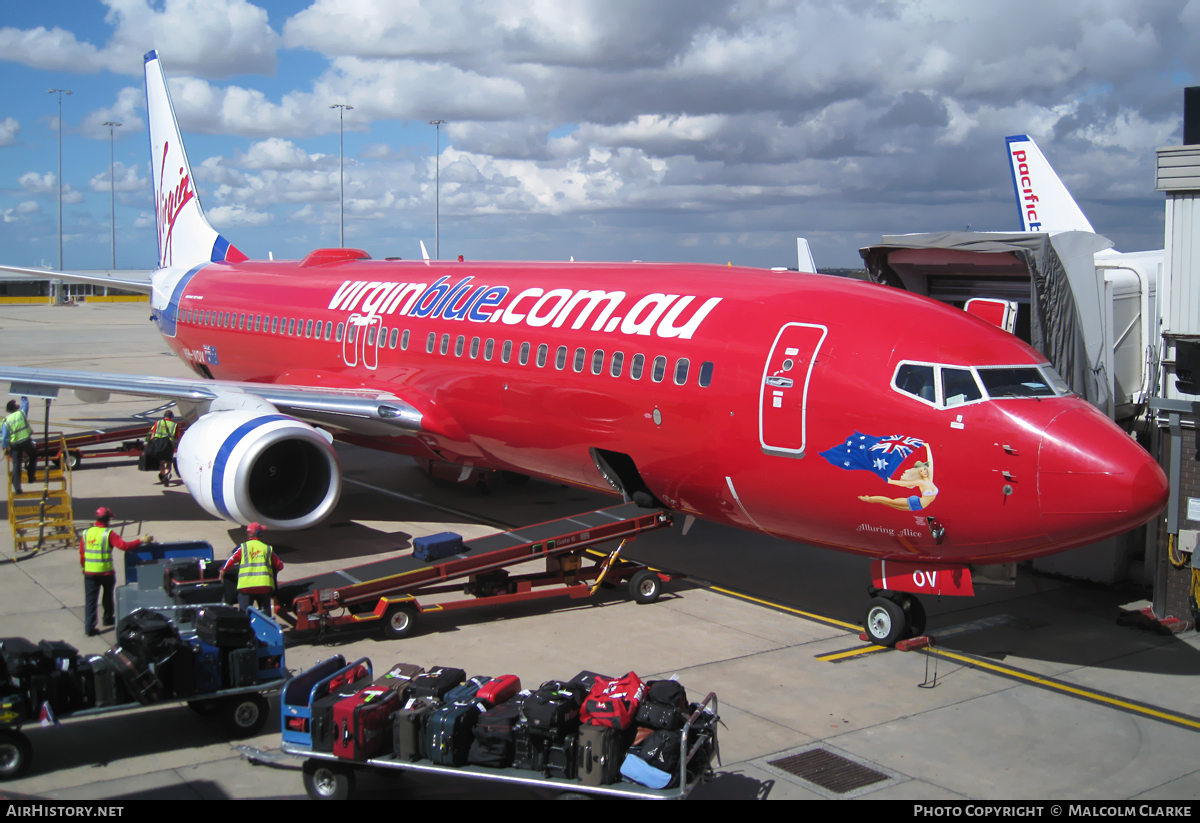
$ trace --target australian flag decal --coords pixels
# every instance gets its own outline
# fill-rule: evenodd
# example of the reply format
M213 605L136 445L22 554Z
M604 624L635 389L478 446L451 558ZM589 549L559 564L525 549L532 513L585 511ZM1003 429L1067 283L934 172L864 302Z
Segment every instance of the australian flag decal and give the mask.
M833 465L846 470L866 470L874 472L882 479L886 480L892 477L899 466L917 450L925 447L924 441L903 435L880 437L856 432L841 444L819 454Z
M216 346L204 345L203 348L205 358L205 362L209 365L220 365Z

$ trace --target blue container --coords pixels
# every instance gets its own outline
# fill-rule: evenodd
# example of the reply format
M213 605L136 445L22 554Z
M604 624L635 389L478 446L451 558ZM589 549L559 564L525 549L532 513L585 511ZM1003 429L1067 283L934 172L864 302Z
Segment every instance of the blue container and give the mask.
M199 695L219 691L222 685L220 649L196 638L189 641L195 653L195 665L196 693Z
M124 559L126 584L135 584L138 579L138 566L154 563L155 584L161 586L162 568L156 561L167 559L179 559L190 558L214 560L212 545L205 541L178 541L163 543L149 543L122 553Z
M284 686L280 702L282 737L283 741L308 749L312 749L312 703L330 693L329 684L336 676L364 663L369 671L363 687L372 680L370 659L364 657L346 666L343 655L336 655L293 677Z
M445 532L413 539L413 555L419 559L427 562L442 559L464 552L462 535L450 532Z

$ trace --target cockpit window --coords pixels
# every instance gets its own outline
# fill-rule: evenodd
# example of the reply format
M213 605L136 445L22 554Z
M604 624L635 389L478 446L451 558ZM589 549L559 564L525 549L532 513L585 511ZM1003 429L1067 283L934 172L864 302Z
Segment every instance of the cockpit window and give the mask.
M1053 366L1048 363L1039 366L1042 372L1059 395L1068 395L1072 393L1070 387Z
M941 372L944 404L947 408L982 399L982 393L970 370L945 367L941 367Z
M914 396L931 403L936 403L933 366L912 364L904 364L899 367L896 375L895 384L900 391Z
M1056 393L1036 367L1005 367L1003 368L979 368L978 371L990 398L1021 397L1055 397Z

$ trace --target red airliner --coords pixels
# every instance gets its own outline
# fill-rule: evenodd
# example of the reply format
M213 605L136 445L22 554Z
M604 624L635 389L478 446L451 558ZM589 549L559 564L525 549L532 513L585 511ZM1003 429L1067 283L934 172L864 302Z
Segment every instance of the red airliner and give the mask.
M161 265L149 284L122 283L152 293L152 313L169 346L198 373L195 380L0 367L0 378L69 387L95 398L107 391L172 399L192 421L177 451L180 471L192 496L214 516L298 529L322 521L337 503L342 478L331 440L474 467L509 470L607 492L695 517L879 559L867 624L873 639L889 643L924 624L920 603L906 592L971 594L971 566L1012 563L1081 546L1140 526L1165 506L1168 480L1151 456L1089 403L1072 394L1044 357L1015 337L954 308L901 290L836 277L695 264L379 261L356 249L318 249L299 261L250 261L210 227L201 210L156 53L145 56Z

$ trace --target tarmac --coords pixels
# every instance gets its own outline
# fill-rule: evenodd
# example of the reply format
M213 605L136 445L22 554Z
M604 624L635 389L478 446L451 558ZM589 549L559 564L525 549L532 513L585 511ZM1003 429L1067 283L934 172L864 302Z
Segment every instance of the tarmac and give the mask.
M620 587L587 601L555 601L424 617L416 636L387 642L371 631L330 635L321 643L297 642L287 648L287 666L295 672L333 654L370 657L380 673L395 662L457 666L472 674L517 673L527 686L589 670L616 675L632 670L645 678L677 676L694 700L712 691L719 699L721 759L714 780L693 792L692 799L1115 800L1194 800L1200 797L1200 637L1194 632L1168 636L1116 622L1122 611L1146 605L1142 588L1104 587L1021 572L1015 589L984 589L978 597L926 601L933 652L872 649L857 636L869 578L866 560L697 522L686 537L676 529L640 537L625 550L634 558L689 576L670 584L660 602L637 606ZM244 760L240 745L278 754L278 721L250 741L231 741L185 706L167 705L25 729L35 749L31 773L0 788L6 794L57 800L304 798L298 760L279 755L270 766ZM281 581L377 560L410 547L411 537L449 530L471 537L492 533L495 521L521 526L615 504L618 500L535 480L522 486L500 485L490 493L427 477L410 459L339 445L346 482L340 505L325 523L308 531L267 534L286 565ZM168 350L141 304L96 304L71 307L0 306L0 363L171 376L193 376ZM73 476L76 521L85 528L98 505L110 506L125 537L150 532L160 541L207 539L224 559L245 535L205 513L179 484L165 489L128 459L85 460ZM77 549L52 549L15 560L10 533L0 536L0 635L67 640L85 653L102 653L114 636L83 636L83 590ZM528 798L545 792L449 777L388 774L359 780L361 797ZM74 431L123 425L162 405L151 400L115 396L107 405L88 405L66 392L51 408L51 429ZM774 762L819 748L876 772L872 782L841 794L791 773ZM30 413L36 432L42 429L42 404L35 400Z

